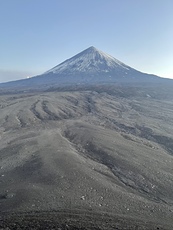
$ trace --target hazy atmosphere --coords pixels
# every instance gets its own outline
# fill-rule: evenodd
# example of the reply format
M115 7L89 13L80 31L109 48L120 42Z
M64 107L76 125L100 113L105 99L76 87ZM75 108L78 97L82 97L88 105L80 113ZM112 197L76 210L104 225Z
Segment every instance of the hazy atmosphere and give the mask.
M169 78L173 78L173 43L172 39L173 35L173 13L172 15L173 4L173 0L142 0L144 1L132 0L123 1L115 0L98 0L92 1L72 0L74 1L66 0L62 1L56 0L47 1L35 0L26 1L20 0L2 0L0 3L0 27L1 31L0 46L1 53L0 58L0 82L15 80L41 74L49 69L87 48L93 46L113 56L128 65L143 72L150 73L160 76Z

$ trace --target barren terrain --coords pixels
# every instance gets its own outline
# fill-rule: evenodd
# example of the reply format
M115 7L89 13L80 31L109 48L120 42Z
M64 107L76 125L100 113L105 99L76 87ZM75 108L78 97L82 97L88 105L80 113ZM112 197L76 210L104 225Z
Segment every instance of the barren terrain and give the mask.
M33 224L29 229L44 229L41 224L45 223L45 229L81 229L172 229L173 221L173 94L170 88L120 87L107 87L87 89L55 90L36 93L31 92L9 94L2 93L0 97L0 222L1 229L22 229L23 223L27 224L31 218Z

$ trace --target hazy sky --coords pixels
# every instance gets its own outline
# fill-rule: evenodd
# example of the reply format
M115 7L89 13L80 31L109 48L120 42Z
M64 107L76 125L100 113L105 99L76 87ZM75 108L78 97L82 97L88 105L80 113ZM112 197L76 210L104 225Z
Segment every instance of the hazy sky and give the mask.
M126 64L141 71L156 74L160 76L173 78L173 0L0 0L0 82L23 78L42 73L90 46L94 46L104 52L108 53Z

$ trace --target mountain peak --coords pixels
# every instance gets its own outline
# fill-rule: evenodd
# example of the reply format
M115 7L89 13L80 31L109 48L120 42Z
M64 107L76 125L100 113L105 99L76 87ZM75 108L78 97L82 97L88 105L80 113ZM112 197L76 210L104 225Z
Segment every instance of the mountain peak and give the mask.
M81 52L81 53L84 52L97 53L101 55L108 56L112 58L111 56L107 54L93 46L90 46L90 47Z
M100 51L98 49L93 46L91 46L85 50L92 51Z
M93 50L98 50L93 46L91 46L89 47L87 48Z
M74 73L86 73L91 74L107 72L111 72L115 70L115 68L120 70L121 69L122 69L126 71L130 68L118 60L111 56L99 50L93 46L91 46L78 54L58 65L46 72L46 73L61 74L67 74L67 73L72 75Z
M92 46L56 66L44 73L40 75L27 79L20 80L13 83L13 82L6 84L6 86L22 86L43 85L56 85L83 84L118 83L116 82L123 83L130 83L139 82L137 83L145 82L143 83L150 82L157 82L160 78L156 76L150 74L146 74L138 71L126 65L115 58L99 50L93 46Z

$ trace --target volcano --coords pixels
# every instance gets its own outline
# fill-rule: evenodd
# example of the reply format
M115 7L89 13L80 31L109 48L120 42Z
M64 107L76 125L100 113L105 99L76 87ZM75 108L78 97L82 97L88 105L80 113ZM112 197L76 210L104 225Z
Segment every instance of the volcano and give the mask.
M125 64L113 57L91 46L87 49L83 51L78 54L54 67L42 74L31 78L6 83L1 85L6 86L19 87L30 86L30 87L47 85L45 86L62 86L66 85L87 84L91 85L95 84L114 83L146 83L157 82L163 79L155 75L143 73Z

